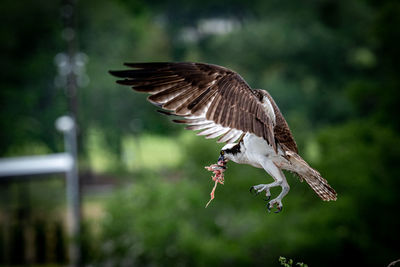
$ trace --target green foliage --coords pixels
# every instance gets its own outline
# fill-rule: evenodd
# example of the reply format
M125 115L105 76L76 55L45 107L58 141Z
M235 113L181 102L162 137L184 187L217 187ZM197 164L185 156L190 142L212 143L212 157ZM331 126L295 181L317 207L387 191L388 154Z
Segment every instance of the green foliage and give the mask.
M279 259L280 264L285 267L292 267L293 265L293 260L291 259L287 259L284 257L280 256ZM304 262L298 262L294 265L302 267L308 267L308 265L303 263Z
M16 154L24 146L32 146L32 144L45 145L51 150L56 150L59 137L55 134L51 134L54 130L54 121L66 108L65 103L53 86L53 81L56 71L53 61L55 54L61 51L59 33L61 28L58 22L58 7L56 2L48 1L26 1L22 2L2 1L1 9L5 11L2 17L2 24L8 26L0 28L0 48L1 52L0 73L0 104L1 108L0 117L0 155L9 155Z
M262 170L228 163L225 185L217 187L216 198L208 209L204 208L213 183L202 166L210 164L210 159L219 154L213 142L192 137L183 143L186 150L184 163L179 172L147 173L137 177L133 186L121 191L113 197L107 209L107 215L104 221L99 263L112 260L115 266L123 261L143 265L163 263L200 266L211 265L228 265L233 262L238 265L270 263L283 253L294 258L303 258L309 265L329 266L344 262L353 263L349 255L357 252L342 250L347 246L359 249L359 256L354 263L381 262L385 255L396 255L396 237L391 234L397 231L395 224L388 224L386 219L395 208L397 182L391 179L390 163L385 160L400 152L389 144L400 141L392 131L380 129L370 134L365 129L372 123L367 121L346 125L340 128L322 130L317 141L320 158L316 166L339 192L338 202L322 203L306 185L288 177L292 188L284 203L285 207L283 213L276 215L267 213L261 197L255 198L245 191L252 185L263 182L267 178ZM388 207L380 210L380 216L371 213L370 198L379 207ZM374 231L376 224L383 228L378 232ZM377 199L376 190L383 193ZM330 257L333 263L325 260Z

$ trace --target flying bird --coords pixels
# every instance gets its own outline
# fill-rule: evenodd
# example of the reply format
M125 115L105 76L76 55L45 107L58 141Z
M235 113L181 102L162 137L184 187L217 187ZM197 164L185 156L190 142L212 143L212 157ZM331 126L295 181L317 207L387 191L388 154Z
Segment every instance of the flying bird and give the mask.
M215 138L219 137L218 142L227 143L221 150L219 160L225 163L229 160L239 164L248 164L257 168L263 168L275 181L271 183L251 186L250 191L257 194L265 192L267 199L271 197L270 188L279 186L282 190L277 197L268 202L267 206L268 210L275 207L279 213L282 209L282 200L289 191L289 185L282 170L287 170L296 174L301 181L305 180L320 198L325 201L336 200L338 195L317 170L310 167L307 163L298 153L298 148L287 123L272 97L266 90L258 89L252 89L240 75L230 69L212 64L185 62L159 62L155 63L124 63L129 69L109 72L121 80L116 80L118 84L130 86L136 91L150 94L147 100L163 109L161 112L168 115L174 115L178 117L173 122L187 124L186 130L199 130L198 135L203 135L207 138Z

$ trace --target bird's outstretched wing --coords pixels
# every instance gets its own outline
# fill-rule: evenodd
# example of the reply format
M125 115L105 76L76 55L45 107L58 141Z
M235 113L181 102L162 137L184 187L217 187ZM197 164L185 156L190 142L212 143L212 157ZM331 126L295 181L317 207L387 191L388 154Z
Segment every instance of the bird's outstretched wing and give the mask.
M279 109L275 102L271 96L267 91L258 88L257 92L258 92L269 100L273 108L276 120L274 121L276 121L274 129L274 135L276 140L284 151L292 151L298 153L298 150L297 145L290 130L289 126Z
M270 118L262 104L254 92L244 80L236 73L226 68L209 64L184 62L178 63L125 63L126 66L133 69L109 72L113 75L122 79L116 82L120 84L131 86L134 90L151 94L147 99L152 103L166 110L170 111L169 114L180 116L181 120L174 120L174 122L188 124L187 129L194 130L201 130L197 135L204 135L208 138L215 138L220 136L218 142L233 143L244 133L248 132L263 138L276 149L274 134L274 121Z

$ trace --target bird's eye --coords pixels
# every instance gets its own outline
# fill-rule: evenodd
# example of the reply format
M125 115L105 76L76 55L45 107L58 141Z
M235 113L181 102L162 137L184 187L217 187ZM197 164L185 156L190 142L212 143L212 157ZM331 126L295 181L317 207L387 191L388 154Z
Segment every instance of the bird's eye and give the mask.
M224 155L224 151L223 150L219 153L222 155Z

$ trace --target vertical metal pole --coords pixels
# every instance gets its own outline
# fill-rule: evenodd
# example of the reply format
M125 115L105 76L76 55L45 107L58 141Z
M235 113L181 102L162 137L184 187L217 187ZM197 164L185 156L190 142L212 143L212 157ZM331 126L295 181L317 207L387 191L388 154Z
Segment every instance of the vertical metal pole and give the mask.
M77 43L76 22L76 12L75 8L76 4L76 0L62 0L61 14L63 19L64 28L62 34L67 46L67 65L69 66L69 70L66 76L66 89L68 100L68 106L72 118L68 117L72 122L72 127L64 132L65 144L66 150L73 158L73 165L71 169L67 174L67 190L68 216L69 226L72 239L69 246L69 250L70 262L72 266L79 266L81 257L80 252L80 221L81 217L80 210L80 196L77 163L77 143L76 124L75 122L78 117L77 88L77 75L75 71L75 67L78 42Z
M78 46L78 42L76 28L76 0L62 0L61 13L63 21L64 27L62 34L63 37L66 42L66 51L68 71L66 74L66 89L68 100L68 105L70 113L72 117L62 117L65 118L69 118L72 122L72 127L64 132L65 144L66 150L73 158L73 165L71 169L67 174L67 190L68 216L69 226L72 239L70 243L69 250L70 262L72 266L79 266L81 263L80 235L80 223L81 219L80 206L80 195L77 164L77 140L76 121L78 117L78 111L77 90L78 86L77 81L77 71L76 66Z
M81 252L80 233L81 223L80 200L80 193L78 172L77 157L76 123L73 118L68 116L64 116L56 120L57 128L64 133L64 137L66 152L70 154L73 159L71 168L66 174L68 214L68 224L70 235L69 250L70 266L81 266Z
M62 35L66 42L67 48L68 63L70 67L70 71L67 73L66 82L66 90L68 98L68 104L69 110L72 116L76 119L78 113L77 90L77 75L74 68L75 66L76 56L78 49L78 44L76 28L76 9L75 11L76 0L63 0L61 10L62 8L62 16L64 24Z

